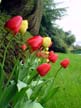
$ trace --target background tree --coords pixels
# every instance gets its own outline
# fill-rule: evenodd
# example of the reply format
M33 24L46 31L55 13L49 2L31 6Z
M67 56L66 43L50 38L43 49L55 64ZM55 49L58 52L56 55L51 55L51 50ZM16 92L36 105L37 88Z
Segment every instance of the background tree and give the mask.
M41 0L2 0L0 7L1 8L1 12L6 11L7 13L8 14L13 16L16 15L20 15L24 17L26 19L28 19L29 23L29 31L34 35L38 34L39 32L40 25L42 16L43 5L43 1Z
M65 32L66 38L65 36L65 41L69 48L73 43L74 43L76 39L75 40L75 36L70 32L72 31L67 31L69 32Z
M53 0L45 0L43 3L44 9L43 10L43 14L41 24L40 30L40 34L44 35L45 34L51 36L53 34L54 36L55 32L54 34L54 29L56 24L55 21L59 19L63 16L64 16L66 9L64 8L57 8L57 5L60 3L57 3Z
M75 42L75 37L70 31L66 32L61 28L56 27L55 29L54 27L54 32L56 34L52 36L52 38L53 42L54 42L52 47L50 47L54 50L58 52L65 52L63 53L68 52L68 49L72 47L73 47L73 43Z
M58 27L56 23L56 20L58 20L63 17L66 13L66 8L59 8L59 4L62 4L60 3L59 3L53 0L13 0L15 1L9 0L2 0L2 2L0 6L1 12L6 11L8 15L9 14L13 16L16 15L21 15L26 19L28 19L29 23L29 31L30 31L32 35L38 35L40 32L40 35L45 36L49 36L51 37L53 42L54 42L52 48L54 49L55 47L55 51L59 51L66 52L68 47L72 45L75 41L75 39L74 35L68 32L69 33L67 33Z

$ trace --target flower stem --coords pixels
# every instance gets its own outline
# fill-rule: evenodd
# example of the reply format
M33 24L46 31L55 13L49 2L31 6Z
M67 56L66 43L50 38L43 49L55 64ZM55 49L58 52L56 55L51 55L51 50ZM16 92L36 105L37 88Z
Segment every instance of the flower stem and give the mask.
M4 94L6 90L11 79L15 71L15 69L18 63L18 59L14 67L8 80L6 84L2 94L0 98L0 104L4 96Z
M11 42L13 37L11 37L11 38L5 49L4 56L3 57L2 68L4 68L4 65L5 61L8 48Z
M29 81L28 82L29 85L32 81L32 78L34 80L40 75L36 74L32 77L31 77Z
M59 72L62 68L61 66L56 72L54 77L54 81L55 80Z

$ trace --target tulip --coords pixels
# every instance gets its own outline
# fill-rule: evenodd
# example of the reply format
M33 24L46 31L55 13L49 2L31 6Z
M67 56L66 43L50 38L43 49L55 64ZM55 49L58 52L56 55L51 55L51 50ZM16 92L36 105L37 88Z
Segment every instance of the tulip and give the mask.
M21 48L24 52L27 48L26 44L23 44L21 47Z
M20 33L24 34L28 28L28 21L27 20L23 20L21 24L20 28L19 32L20 30Z
M22 21L22 17L20 16L16 16L10 19L6 22L4 27L8 30L12 32L14 35L18 33L19 32Z
M42 45L46 48L50 47L52 44L51 38L49 37L44 37L43 40L43 44Z
M39 76L44 76L48 73L51 68L51 65L47 63L44 63L42 64L37 67L37 72L41 75Z
M38 57L41 57L41 52L40 51L36 53L37 58Z
M52 51L50 51L49 54L48 58L51 62L55 63L57 61L58 57L59 56Z
M47 53L43 51L40 51L36 53L37 58L38 57L47 58L48 57L48 53Z
M27 42L30 46L33 51L34 51L40 48L42 44L43 40L44 39L40 36L35 36L27 40Z
M68 58L64 59L64 60L60 62L60 64L63 68L67 68L70 63L70 60Z
M46 62L49 63L50 62L49 59L46 59Z

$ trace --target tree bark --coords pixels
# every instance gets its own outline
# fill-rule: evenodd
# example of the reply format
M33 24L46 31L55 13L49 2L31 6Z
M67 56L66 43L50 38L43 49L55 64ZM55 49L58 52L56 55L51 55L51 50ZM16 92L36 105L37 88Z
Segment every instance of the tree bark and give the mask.
M23 16L24 19L28 19L29 23L29 30L33 35L37 35L39 32L40 25L42 17L43 5L43 1L41 0L2 0L1 6L1 10L4 11L4 10L8 12L7 13L13 16L15 15L19 15Z

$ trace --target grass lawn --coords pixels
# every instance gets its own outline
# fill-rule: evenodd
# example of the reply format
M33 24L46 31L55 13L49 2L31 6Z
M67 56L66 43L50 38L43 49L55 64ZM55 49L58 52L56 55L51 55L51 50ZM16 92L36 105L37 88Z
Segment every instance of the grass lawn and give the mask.
M47 107L45 108L81 108L81 55L71 54L59 54L59 60L54 64L53 65L51 72L49 72L49 75L48 73L47 77L54 76L54 72L56 72L56 70L60 67L59 63L62 59L67 58L71 59L70 60L70 64L68 68L66 69L61 69L61 70L58 75L55 81L55 85L53 86L58 86L60 87L58 91L52 99L49 99L51 100L47 103Z

